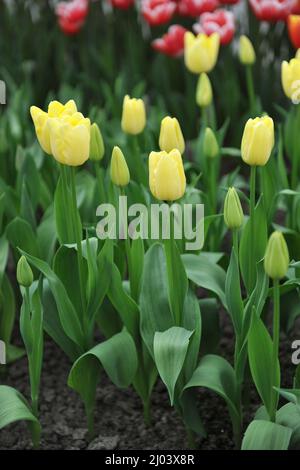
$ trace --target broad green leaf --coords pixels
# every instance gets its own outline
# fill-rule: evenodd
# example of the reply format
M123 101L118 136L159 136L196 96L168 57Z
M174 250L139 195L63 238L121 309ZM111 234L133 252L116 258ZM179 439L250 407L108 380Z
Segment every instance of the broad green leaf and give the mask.
M30 224L26 220L17 217L9 223L6 229L6 236L10 243L15 249L19 248L25 251L30 253L34 256L39 257L39 248L36 236Z
M131 335L124 329L109 339L99 344L86 353L79 357L73 365L68 378L68 385L79 393L85 405L87 414L92 414L94 409L96 388L99 379L101 368L103 368L109 377L117 387L125 388L131 384L136 374L137 366L137 358L135 345Z
M155 362L159 373L168 390L171 404L173 406L174 400L175 388L177 380L181 372L187 352L190 338L193 332L180 327L173 327L163 332L155 332L154 339L153 349Z
M29 263L33 265L37 269L47 278L51 291L55 299L61 324L66 335L71 339L82 349L84 348L85 340L79 319L75 309L72 303L62 282L46 262L43 261L22 251L21 251L26 257Z
M190 380L186 385L185 390L194 387L202 387L210 389L222 397L226 402L233 425L234 431L238 434L240 428L241 418L239 408L238 390L234 370L230 364L222 357L214 355L208 355L201 358L199 365L195 370L193 375Z
M292 434L289 447L291 449L300 450L300 412L299 407L292 403L288 403L279 409L276 414L276 422L281 425L291 429L292 430Z
M225 286L225 280L226 276L225 272L221 267L216 264L213 264L206 259L197 255L191 254L183 254L182 258L187 274L188 278L192 281L198 286L213 292L217 295L224 306L226 307Z
M264 324L254 311L252 322L248 338L248 353L250 366L252 377L258 392L269 414L271 413L274 396L273 386L280 387L280 370L279 361L276 362L276 374L273 380L273 342Z
M250 223L250 218L247 222L243 229L240 244L240 251L239 255L240 259L240 266L242 275L248 294L251 294L256 282L256 265L264 256L267 243L267 224L262 197L257 204L254 213L255 239L254 242L254 254L250 253L250 240L251 236ZM253 270L253 283L251 286L251 270ZM251 263L251 269L249 268Z
M0 401L1 405L0 410L0 429L14 422L23 420L33 422L38 424L38 420L36 418L33 414L28 404L25 399L18 391L11 387L3 385L0 385Z
M189 341L189 345L183 369L182 371L184 379L184 384L190 379L198 363L201 337L202 331L202 325L200 307L198 299L190 287L188 291L185 301L183 312L182 327L189 331L193 331L193 335L191 337Z
M153 244L147 252L145 256L144 269L142 280L140 300L141 328L141 333L151 355L153 356L153 346L154 336L156 332L162 332L174 326L174 321L170 309L168 298L168 293L166 267L166 263L163 248L160 244Z
M231 317L234 327L236 335L240 336L242 331L243 318L243 314L244 308L241 293L240 277L239 270L239 266L237 256L234 248L232 248L231 255L226 277L225 289L226 301L228 308L229 313Z
M259 420L255 420L250 423L245 433L242 445L242 450L287 450L289 446L290 440L292 435L292 431L291 429L269 421Z
M299 409L300 412L300 389L290 389L276 388L275 386L275 388L282 397L283 397L290 402L296 405Z

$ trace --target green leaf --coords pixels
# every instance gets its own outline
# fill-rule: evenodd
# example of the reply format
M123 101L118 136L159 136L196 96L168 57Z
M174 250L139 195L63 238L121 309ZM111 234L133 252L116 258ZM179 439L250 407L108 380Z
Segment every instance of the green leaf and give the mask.
M289 447L291 449L295 449L300 450L300 412L299 407L292 403L288 403L279 409L276 414L276 423L291 429L292 430L292 434Z
M256 282L256 277L253 276L254 285L250 285L251 274L250 271L250 262L253 267L254 273L256 273L256 265L264 256L267 243L267 224L262 197L257 204L254 213L255 236L254 247L254 253L250 254L250 239L251 235L250 224L250 218L247 222L243 229L240 244L240 266L242 275L248 294L251 294Z
M224 306L226 307L225 286L225 280L226 276L225 272L221 267L216 264L212 264L211 262L204 258L197 255L191 254L182 254L182 260L186 270L188 278L192 281L198 286L213 292L217 295Z
M26 253L21 250L21 253L25 255L29 263L33 265L37 269L47 278L51 291L55 299L61 324L66 335L71 339L83 350L85 341L81 325L74 307L62 282L47 263L37 258Z
M300 412L300 389L287 389L279 388L275 387L275 388L282 397L283 397L290 402L296 405Z
M11 338L12 331L14 326L16 305L15 304L15 298L14 291L8 278L4 273L0 290L0 338L8 345L9 345Z
M241 419L238 402L238 392L234 369L232 367L224 358L216 355L207 355L201 359L198 367L196 368L192 377L185 387L184 390L194 387L202 387L210 389L222 397L226 402L233 425L234 430L238 435L240 427Z
M248 338L248 353L250 366L252 377L258 392L269 414L272 412L273 400L273 386L280 387L280 370L279 361L276 362L276 372L275 383L273 383L273 342L264 324L254 311L252 322Z
M236 335L240 336L242 331L243 318L243 314L244 308L241 293L239 266L237 256L234 248L232 248L231 255L226 277L225 289L226 301L228 308L234 327Z
M173 327L163 332L155 332L153 348L155 362L159 373L168 390L171 404L172 406L174 402L175 386L183 366L187 352L190 338L193 332L180 327Z
M41 258L49 263L52 261L53 256L57 239L56 225L55 225L53 205L51 205L44 214L42 220L37 229L37 236L40 249Z
M88 415L94 412L96 387L99 379L100 372L102 367L115 385L122 388L128 387L134 379L137 368L137 358L135 345L131 335L124 329L109 339L99 344L78 358L72 367L68 379L68 385L79 393L86 407L86 411Z
M140 300L141 326L141 332L143 339L149 350L150 354L154 357L153 350L154 333L164 331L174 326L174 321L170 309L168 298L168 292L166 270L166 263L163 248L160 244L153 244L147 252L145 256L144 269L142 280Z
M255 420L250 423L245 433L242 445L242 450L288 450L289 444L292 434L292 430L288 428L275 423L269 421L259 420Z
M6 236L10 243L15 249L20 248L25 251L30 253L34 256L39 257L39 248L36 236L30 224L26 221L17 216L15 219L10 222L7 226L6 231Z
M1 405L0 410L0 429L14 422L23 420L33 422L38 424L38 420L36 418L33 414L28 404L25 399L18 391L11 387L3 385L0 385L0 401Z

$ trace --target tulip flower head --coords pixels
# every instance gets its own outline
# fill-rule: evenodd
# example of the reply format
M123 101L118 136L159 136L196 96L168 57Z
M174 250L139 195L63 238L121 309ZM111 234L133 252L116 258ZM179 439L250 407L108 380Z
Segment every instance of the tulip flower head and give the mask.
M230 187L227 193L224 204L224 221L227 227L232 230L240 228L243 224L244 216L243 211L238 194L234 187Z
M244 162L252 166L264 166L268 161L274 145L274 124L272 119L268 116L264 116L260 118L258 116L254 119L248 119L244 129L241 146L241 152Z
M225 45L232 41L235 31L234 16L232 12L222 9L219 9L214 12L210 13L210 12L203 13L200 17L199 22L193 26L194 31L198 34L203 33L207 35L210 35L214 33L218 33L220 37L220 44Z
M300 15L289 15L287 21L287 22L289 37L293 45L296 49L300 48Z
M177 6L175 1L171 0L141 0L141 11L142 15L147 22L151 26L155 26L167 23L173 16L176 10Z
M126 10L130 8L130 7L134 5L134 0L110 0L110 3L116 8Z
M146 116L145 105L142 99L130 98L130 95L125 95L123 103L123 108L121 124L122 129L125 133L135 135L140 134L144 130L146 123Z
M59 163L70 166L80 166L88 160L90 152L90 120L84 117L81 113L77 112L70 116L64 116L60 118L54 118L48 121L48 123L50 138L51 152L53 156Z
M252 65L255 63L256 59L256 55L252 43L248 37L244 35L243 34L240 38L239 43L239 58L241 63L245 65Z
M19 260L17 264L17 273L16 273L18 284L24 287L30 287L33 282L33 273L29 264L25 256L23 255L22 255Z
M212 35L208 36L204 34L200 34L196 36L189 31L185 33L184 41L185 45L184 56L185 60L185 64L189 71L199 74L203 72L207 72L211 71L214 67L217 61L220 41L220 37L218 33L213 33Z
M295 103L299 102L300 94L300 59L294 58L289 61L290 62L284 61L282 62L281 71L281 79L283 88L285 95Z
M199 106L203 108L207 107L211 104L213 99L213 95L212 88L210 80L208 76L208 75L204 72L200 74L198 81L196 92L196 101L198 105Z
M50 133L50 129L48 125L49 121L53 118L62 118L65 116L70 116L78 111L75 103L72 99L64 105L58 101L54 101L50 102L48 108L48 112L45 112L39 108L35 106L31 106L30 111L32 119L34 124L37 137L40 144L42 148L47 154L51 154Z
M89 159L95 161L99 161L103 158L105 151L103 139L101 132L97 124L93 123L91 126L90 148L90 152Z
M116 185L122 187L127 186L130 180L130 175L128 167L123 153L121 149L117 146L115 146L112 153L111 163L110 170L111 181Z
M205 129L203 147L205 158L207 158L212 159L217 157L219 153L219 146L215 135L212 129L208 127Z
M281 21L285 21L292 12L295 5L295 0L249 0L253 12L258 19L262 21L268 21L272 22Z
M58 23L62 31L67 35L73 35L79 32L83 26L85 22L86 18L88 14L89 4L89 0L73 0L68 2L64 1L58 3L55 10L56 14L58 18Z
M165 151L157 152L151 152L149 158L149 184L151 192L155 198L165 201L174 201L180 198L184 195L186 186L186 181L181 154L177 149L173 149L169 154Z
M206 12L213 12L217 8L218 4L218 0L178 0L177 9L178 14L182 16L197 17L201 15Z
M266 274L272 279L278 280L283 278L286 274L288 269L289 263L289 254L287 245L283 235L278 231L274 231L270 237L268 242L265 254L264 263L264 267Z
M161 122L161 126L159 140L159 145L160 149L167 152L171 152L171 150L175 149L179 150L180 154L183 154L185 149L185 144L183 136L180 125L177 119L166 116Z
M164 54L168 55L172 57L178 57L182 55L184 50L184 36L187 29L179 25L176 24L169 27L168 32L160 38L155 39L152 43L152 47L156 50Z

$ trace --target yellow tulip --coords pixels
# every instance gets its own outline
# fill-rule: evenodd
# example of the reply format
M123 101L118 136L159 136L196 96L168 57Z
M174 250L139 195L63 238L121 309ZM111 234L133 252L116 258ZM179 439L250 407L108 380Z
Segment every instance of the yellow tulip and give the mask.
M241 146L241 152L244 162L252 166L256 165L263 166L267 163L274 145L274 124L272 119L268 116L264 116L260 118L258 116L254 119L249 119L245 126Z
M285 61L282 62L281 72L281 76L282 84L284 92L288 98L296 102L299 102L300 80L300 59L296 58L292 58L289 62Z
M255 63L256 59L256 55L252 43L248 37L244 35L243 34L240 38L239 43L239 58L241 63L245 65L252 65Z
M203 72L207 72L211 71L214 67L216 63L218 56L220 41L219 34L215 33L209 36L202 33L196 36L191 32L189 31L185 33L184 40L184 54L185 64L188 69L193 73L199 74Z
M185 144L183 136L180 125L177 119L166 116L161 122L160 134L159 139L159 145L160 149L169 152L174 149L178 149L181 154L184 153L185 148Z
M81 113L78 112L72 115L65 115L61 117L49 119L47 125L49 130L50 138L51 153L56 160L61 163L70 166L77 166L81 165L89 158L90 146L90 120L84 117Z
M134 135L140 134L144 130L146 123L146 114L144 101L141 99L130 98L129 95L125 95L123 103L123 108L121 124L122 130L126 133Z
M239 228L243 225L243 221L244 217L243 211L238 194L234 187L230 187L227 193L224 204L224 220L226 225L229 229L234 230Z
M197 86L196 93L196 101L199 107L206 107L210 105L212 101L213 97L213 95L211 83L209 78L207 74L203 72L203 73L200 74Z
M149 183L150 189L154 197L160 200L169 201L173 201L182 197L185 191L186 185L186 181L181 154L177 149L173 149L169 154L165 151L157 152L151 152L149 158Z
M129 171L124 155L122 151L119 147L115 146L112 153L110 172L111 180L115 185L123 187L129 184L130 179L130 175Z
M35 106L31 106L30 111L32 119L34 124L37 137L40 144L42 148L47 154L51 154L51 149L49 129L48 123L49 119L56 118L60 118L65 116L69 116L77 112L77 108L75 103L73 100L69 100L65 105L57 101L50 102L48 108L48 113Z

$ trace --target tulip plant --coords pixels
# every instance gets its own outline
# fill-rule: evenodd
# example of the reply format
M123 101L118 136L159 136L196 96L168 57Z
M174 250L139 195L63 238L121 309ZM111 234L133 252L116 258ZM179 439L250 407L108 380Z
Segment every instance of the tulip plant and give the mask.
M0 121L0 329L0 340L6 344L7 365L0 365L0 430L16 421L27 421L34 448L38 448L43 434L40 402L41 378L48 365L44 359L44 334L67 356L70 365L67 383L83 402L90 440L101 430L101 424L95 420L96 394L102 372L119 388L131 388L141 406L141 417L147 426L152 426L152 392L158 381L163 383L170 403L184 424L190 448L200 447L208 431L198 389L216 394L225 402L232 427L232 440L237 450L283 450L300 448L300 367L291 366L294 379L290 383L282 364L281 334L289 334L299 314L300 260L300 156L298 139L300 62L299 53L288 61L279 50L272 79L282 91L277 103L269 102L261 92L258 67L266 74L257 21L282 21L295 12L289 1L249 1L250 10L248 31L236 28L234 1L143 0L136 11L136 1L110 0L111 11L98 11L97 15L127 15L131 46L127 65L118 77L114 54L107 53L93 62L98 80L82 85L84 92L62 86L55 101L52 93L46 96L41 83L32 91L30 81L20 91L12 79L9 86L16 93ZM57 3L55 10L60 30L68 36L64 51L77 33L79 39L98 2L75 0ZM185 207L204 204L204 218L192 223L195 235L203 234L203 245L187 249L188 235L175 233ZM7 384L11 363L21 359L28 361L30 399ZM231 324L232 355L224 353L221 343L220 317ZM153 65L139 63L144 46L137 18L148 25L144 33L151 46ZM162 37L156 37L152 28L169 22L175 16L185 16L184 26L172 24ZM249 423L249 389L255 389L256 408ZM94 76L85 54L80 54L85 77ZM168 234L159 228L154 236L152 230L163 219L168 222ZM17 319L23 346L14 346ZM240 34L234 51L229 47L237 29ZM130 209L141 206L138 224ZM107 44L120 43L113 32ZM294 37L295 18L287 21ZM161 209L157 217L150 212L155 204ZM46 111L34 104L47 101ZM62 70L58 82L68 82ZM190 19L201 16L197 23L189 26ZM145 80L137 84L141 69ZM116 214L112 224L108 221L110 214ZM169 59L158 56L157 52L169 55ZM218 3L228 6L217 9Z

